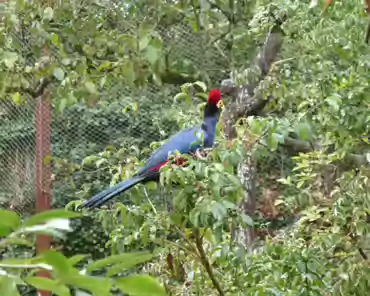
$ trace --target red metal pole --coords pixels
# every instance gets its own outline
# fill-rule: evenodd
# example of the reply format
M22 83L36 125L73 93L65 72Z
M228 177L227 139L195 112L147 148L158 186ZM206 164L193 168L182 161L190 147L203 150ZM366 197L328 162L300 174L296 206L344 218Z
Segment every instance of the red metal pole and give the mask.
M36 209L37 213L51 209L51 176L52 172L50 162L44 163L44 159L46 156L51 154L51 125L52 113L50 95L47 90L41 97L37 98L36 113ZM51 240L50 236L38 235L37 237L36 248L37 254L50 249ZM44 296L51 296L50 292L46 291L39 291L39 295ZM39 276L49 277L48 272L41 272Z

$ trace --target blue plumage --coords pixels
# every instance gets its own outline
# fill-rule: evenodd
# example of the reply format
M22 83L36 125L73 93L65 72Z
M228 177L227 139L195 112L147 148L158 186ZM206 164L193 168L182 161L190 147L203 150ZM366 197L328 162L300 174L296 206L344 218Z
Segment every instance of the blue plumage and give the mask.
M193 153L198 149L202 147L207 148L212 147L214 143L216 131L216 127L220 114L222 106L222 103L219 90L211 90L208 101L204 113L203 125L190 128L183 129L169 138L163 145L154 151L148 159L145 165L131 178L120 183L97 194L81 205L81 208L95 208L102 205L114 197L136 185L136 184L158 179L160 167L164 165L167 161L169 156L177 151L182 154Z
M192 127L180 131L171 137L160 147L151 154L146 163L137 173L137 175L144 174L151 169L156 167L167 160L169 155L173 154L177 151L181 154L189 153L193 153L202 146L202 131L200 127ZM206 133L204 135L204 140L208 137Z

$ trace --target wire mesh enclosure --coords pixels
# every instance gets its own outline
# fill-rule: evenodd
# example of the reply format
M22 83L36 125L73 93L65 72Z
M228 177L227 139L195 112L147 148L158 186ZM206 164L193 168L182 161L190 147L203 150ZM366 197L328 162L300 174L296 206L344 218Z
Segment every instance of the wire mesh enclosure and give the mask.
M21 106L15 106L15 104L7 100L0 100L0 154L0 172L1 176L0 181L1 206L15 210L21 214L25 209L34 208L35 198L34 199L35 191L35 102L29 101Z
M99 100L92 103L88 101L65 108L62 113L58 110L51 94L52 113L37 108L37 98L24 97L20 105L8 99L0 100L0 207L13 209L19 213L29 215L35 211L36 182L41 182L41 188L52 186L55 207L60 207L77 198L75 193L80 189L71 184L67 184L65 179L56 177L62 172L53 162L51 178L52 184L44 184L46 181L36 180L36 147L37 141L36 126L51 123L51 146L44 151L43 158L44 165L49 166L49 153L54 158L67 160L71 163L78 163L88 155L102 151L108 146L119 147L130 145L145 147L154 141L162 140L177 129L175 123L162 115L174 109L173 98L180 90L179 85L165 82L160 86L151 82L144 88L129 88L117 77L115 85L106 83L104 88L99 90ZM156 33L161 34L164 46L172 49L168 55L168 61L174 68L180 61L190 69L199 68L208 73L208 87L217 86L228 68L227 62L217 49L211 46L201 34L195 33L188 23L181 22L172 27L157 27ZM29 65L35 64L35 57L30 54L34 41L32 35L26 28L14 30L13 38L20 46L20 53L26 58ZM56 59L60 59L57 48L51 47L48 54ZM39 144L45 145L46 139L39 139ZM136 112L124 112L129 108ZM30 80L35 78L30 76Z

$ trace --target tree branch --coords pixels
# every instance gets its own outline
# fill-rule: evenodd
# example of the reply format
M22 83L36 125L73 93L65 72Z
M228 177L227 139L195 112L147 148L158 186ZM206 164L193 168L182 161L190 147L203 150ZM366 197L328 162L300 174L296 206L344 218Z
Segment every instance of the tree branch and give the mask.
M280 145L287 149L291 154L296 155L300 153L308 153L313 151L320 146L316 144L311 144L308 142L296 139L289 137L284 137L284 143ZM349 153L342 159L341 164L347 167L351 167L353 168L370 165L369 161L367 161L366 154L357 154Z
M257 93L255 91L260 82L267 76L270 71L271 67L277 56L282 46L284 33L280 27L282 20L279 20L271 30L267 38L264 46L254 66L250 70L248 76L248 84L238 88L231 86L229 80L225 80L222 82L221 89L224 94L231 94L234 98L234 102L228 105L223 116L223 123L224 129L229 138L232 138L236 136L235 131L233 126L239 118L246 116L258 114L262 110L269 100L271 98L264 99Z
M42 78L39 83L35 89L30 88L26 88L22 87L22 86L18 88L14 87L7 88L7 91L12 92L17 92L26 93L30 95L31 97L36 98L42 95L44 92L46 88L51 82L51 80L46 78Z
M208 0L207 1L212 9L216 9L222 13L230 23L235 24L235 21L232 12L229 12L223 9L217 4Z
M199 253L201 262L206 271L210 278L214 287L218 292L219 296L224 296L225 294L222 289L220 284L214 275L212 267L203 248L203 241L199 232L199 228L194 230L195 241L196 247Z
M185 76L183 75L174 71L168 70L167 70L162 73L160 73L161 82L174 85L181 85L185 83L191 83L195 81L202 79L197 75L191 76L193 75ZM151 77L150 76L149 81L152 81L153 78Z

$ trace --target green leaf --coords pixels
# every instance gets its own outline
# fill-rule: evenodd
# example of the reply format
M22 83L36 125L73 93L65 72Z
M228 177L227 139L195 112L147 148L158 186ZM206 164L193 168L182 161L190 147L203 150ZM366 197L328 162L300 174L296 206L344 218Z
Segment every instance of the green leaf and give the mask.
M243 213L241 214L242 220L246 225L253 227L251 226L254 226L254 223L251 217Z
M341 103L342 105L342 99L340 97L336 96L331 96L333 97L329 97L324 100L330 105L328 106L330 106L336 111L338 111L340 108Z
M121 291L130 295L131 296L163 296L167 295L164 288L157 282L154 278L147 275L133 275L120 279L116 280L116 285Z
M279 142L279 136L282 136L280 135L275 133L271 133L267 139L267 144L268 148L272 150L276 150L278 146Z
M91 57L94 56L95 52L96 52L95 48L87 44L84 44L83 46L83 50L86 54L86 55Z
M0 236L5 236L15 230L19 227L21 223L21 219L20 218L15 212L6 210L1 210L0 208L0 218L1 216L0 223Z
M134 84L135 78L136 80L136 75L133 62L129 60L128 59L125 63L123 68L123 72L125 79L128 84L128 85L133 86Z
M195 94L195 96L202 99L206 101L208 100L208 94L203 92L199 92ZM200 104L204 106L204 103L202 103Z
M90 81L86 81L88 82L85 82L85 86L88 91L93 94L96 94L97 92L96 88L94 83Z
M185 93L193 87L193 84L191 83L185 83L180 86L181 91Z
M134 112L137 112L139 108L138 104L139 103L135 102L131 104L131 107Z
M151 36L150 35L146 35L142 37L141 36L139 43L139 50L141 50L145 49L148 45L151 39Z
M98 68L99 71L101 71L112 68L112 62L108 61L104 61Z
M39 234L50 235L56 237L63 238L64 236L64 231L67 229L60 229L58 225L60 219L54 219L56 220L51 220L46 223L47 224L42 225L38 225L30 227L26 227L21 229L20 232L24 234L27 233L34 233ZM72 229L68 229L69 231Z
M174 100L176 102L181 99L190 100L190 98L188 94L183 92L180 92L182 93L177 93L179 94L175 95Z
M57 47L59 47L60 44L59 37L57 34L53 33L52 33L49 38L50 38L50 39L54 46L55 45Z
M123 271L136 265L147 261L151 259L152 259L153 255L151 253L147 252L135 252L133 253L125 253L117 255L110 256L106 258L96 261L90 264L86 267L87 271L91 272L92 271L107 267L107 266L119 264L120 271Z
M136 50L137 45L137 41L136 37L133 36L128 34L120 34L117 39L124 44L125 44L125 46L131 50Z
M17 237L8 237L0 241L0 246L5 246L16 245L20 246L21 245L31 247L33 246L33 243L30 242L25 239Z
M75 255L69 258L68 259L69 263L73 266L85 259L88 256L86 255Z
M66 286L61 284L57 281L49 278L43 277L36 277L30 276L25 279L25 280L28 284L33 286L38 289L43 290L50 291L59 296L69 296L71 295L69 290Z
M227 211L226 207L222 204L217 202L213 202L212 207L212 213L215 219L217 220L221 220L226 216L227 212Z
M296 125L295 129L299 139L306 141L311 140L312 138L311 134L312 136L311 126L307 123L300 123Z
M102 77L99 82L99 86L102 88L105 86L107 78L106 74L105 76Z
M25 69L25 73L31 73L33 69L34 68L30 66L26 66Z
M60 113L64 113L63 112L65 109L67 105L67 100L66 98L62 98L59 103L59 108L58 108Z
M82 162L82 166L86 166L90 165L95 164L96 161L99 160L99 157L95 155L91 155L86 157L85 157Z
M151 64L155 64L159 58L161 53L161 50L153 46L149 45L150 46L147 46L145 53L145 57L148 61Z
M12 95L12 100L16 105L20 105L22 101L22 100L21 96L19 92L17 92Z
M35 258L24 258L20 259L14 258L8 258L0 261L0 266L11 266L11 268L15 268L20 266L24 266L28 267L35 263Z
M193 84L199 87L199 89L200 87L202 91L205 92L207 91L207 87L205 83L201 81L197 81Z
M142 255L141 259L140 257L130 258L123 262L124 263L116 264L109 269L107 273L107 275L111 277L123 272L137 265L145 262L150 260L153 256L154 255L149 254L147 255Z
M10 277L5 276L1 276L0 279L0 295L13 296L20 296L20 295L17 288L15 279Z
M6 67L9 68L13 68L15 64L18 59L18 55L16 53L12 52L5 52L3 55L3 61Z
M199 0L200 7L203 11L207 11L210 10L211 6L211 4L207 1L201 0L200 2Z
M220 172L223 172L225 170L224 166L220 163L214 163L215 169Z
M103 158L102 158L98 160L97 160L95 164L97 168L99 168L104 164L109 163L107 159Z
M69 58L63 58L61 62L62 62L63 65L67 66L71 64L71 59Z
M64 73L63 69L62 69L58 67L59 68L55 68L53 72L54 77L58 79L60 81L62 81L64 78Z
M50 250L42 253L42 256L47 264L51 265L56 272L57 272L59 277L63 278L68 277L73 274L78 272L77 271L77 270L72 267L72 266L66 257L60 253L54 250Z
M195 208L191 210L189 214L189 221L194 225L192 226L198 227L199 225L200 213L198 209L196 208Z
M256 118L252 116L249 116L247 119L248 124L250 128L250 131L255 135L260 135L262 131L263 127L261 121Z
M44 10L44 11L43 15L44 19L51 20L53 18L54 12L52 8L50 7L46 7Z
M297 110L300 111L305 108L309 106L310 102L308 101L304 101L302 102L298 105Z
M113 282L111 279L107 278L94 277L88 276L84 276L76 274L72 276L68 277L68 284L78 288L92 292L94 296L107 295L111 295L110 293L111 287L112 289Z
M57 219L68 219L75 218L81 216L81 214L74 212L63 210L57 209L55 210L51 210L43 212L42 212L31 217L27 220L25 222L23 225L25 227L33 226L47 222L48 220Z

